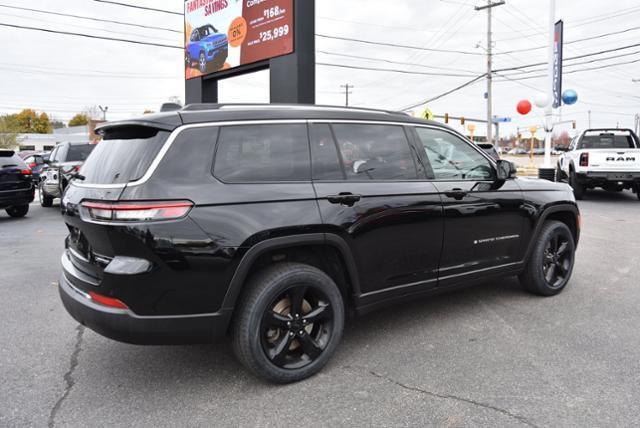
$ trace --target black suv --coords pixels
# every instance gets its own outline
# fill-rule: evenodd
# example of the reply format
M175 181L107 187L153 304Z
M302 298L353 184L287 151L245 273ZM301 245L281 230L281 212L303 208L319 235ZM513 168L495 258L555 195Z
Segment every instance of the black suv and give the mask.
M7 213L12 217L23 217L29 212L29 204L34 198L35 191L32 176L32 171L27 165L14 151L8 150L0 150L0 209L5 209Z
M342 334L346 312L363 313L388 304L501 277L519 274L526 289L541 295L556 295L566 286L572 271L580 224L578 209L569 185L534 179L516 179L512 163L494 160L460 134L443 125L393 112L313 106L191 105L179 111L101 125L102 139L64 195L61 212L69 229L59 290L65 307L75 319L106 337L137 344L204 342L230 333L238 359L255 374L275 382L298 381L318 371L334 353Z

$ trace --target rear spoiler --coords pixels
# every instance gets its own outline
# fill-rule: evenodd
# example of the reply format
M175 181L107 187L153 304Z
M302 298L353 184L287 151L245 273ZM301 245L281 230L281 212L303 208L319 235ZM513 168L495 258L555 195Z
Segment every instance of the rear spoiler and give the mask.
M12 157L14 154L15 156L15 151L9 150L0 150L0 157Z

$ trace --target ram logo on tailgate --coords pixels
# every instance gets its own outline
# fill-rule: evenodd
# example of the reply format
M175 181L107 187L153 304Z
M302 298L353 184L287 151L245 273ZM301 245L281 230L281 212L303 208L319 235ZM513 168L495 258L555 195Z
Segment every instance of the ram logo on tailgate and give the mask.
M606 158L606 161L614 161L625 162L623 161L630 162L635 162L635 157L626 157L626 158L621 156L616 158L612 156Z

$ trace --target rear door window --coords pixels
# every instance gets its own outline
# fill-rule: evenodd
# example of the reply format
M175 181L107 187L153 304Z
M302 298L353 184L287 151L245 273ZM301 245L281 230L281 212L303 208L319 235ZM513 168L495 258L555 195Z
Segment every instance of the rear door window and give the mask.
M8 156L4 156L0 154L0 168L15 168L26 169L26 163L17 155Z
M304 124L270 124L268 125L252 125L226 126L221 128L215 157L214 174L220 181L232 183L310 181L310 161L307 128Z
M166 131L144 126L122 126L107 130L101 142L97 144L81 169L81 174L85 176L84 182L88 184L119 184L138 180L144 175L166 141L170 133Z
M346 175L348 180L405 180L417 178L417 172L406 134L402 126L392 125L352 124L333 124L333 128L344 165Z

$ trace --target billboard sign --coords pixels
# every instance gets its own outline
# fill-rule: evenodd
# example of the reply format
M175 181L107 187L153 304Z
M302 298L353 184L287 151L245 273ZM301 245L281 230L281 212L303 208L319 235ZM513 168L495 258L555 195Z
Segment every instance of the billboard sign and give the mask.
M189 79L292 53L294 49L294 29L293 0L186 0L185 5L184 21L185 33L185 78Z
M563 50L563 21L561 20L555 23L554 40L553 70L553 85L552 89L553 95L553 107L556 108L560 107L562 103L562 72Z

